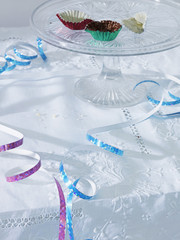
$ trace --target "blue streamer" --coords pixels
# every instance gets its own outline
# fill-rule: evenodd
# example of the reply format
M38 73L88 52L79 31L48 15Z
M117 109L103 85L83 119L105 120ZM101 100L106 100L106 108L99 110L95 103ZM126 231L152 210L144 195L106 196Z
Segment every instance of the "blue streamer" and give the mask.
M14 62L10 67L8 64L8 68L7 66L6 71L12 71L16 66L16 64Z
M59 170L60 170L61 175L64 182L70 190L72 190L74 194L78 197L80 197L82 199L88 200L93 198L95 196L89 196L84 194L77 189L72 183L69 179L64 169L62 162L61 162Z
M39 38L37 38L38 48L39 53L41 57L43 60L44 61L48 60L47 59L47 56L45 54L43 50L42 44L42 40Z
M164 101L162 102L162 106L171 106L176 105L180 103L180 98L179 100L173 101ZM156 104L156 105L160 103L160 101L152 98L153 97L147 96L148 100L152 103Z
M3 66L0 65L0 74L4 72L4 70L5 72L8 67L8 64L6 60Z
M170 92L168 92L169 96L173 99L176 100L180 100L180 97L178 97L174 95Z
M22 59L25 60L32 60L37 58L38 57L37 53L36 55L29 56L21 54L16 48L14 48L14 52L16 55L17 56Z
M123 156L124 155L124 151L123 150L106 143L94 137L93 134L95 134L110 131L114 129L121 128L129 127L130 126L141 122L144 121L150 117L156 112L158 111L162 104L163 100L163 95L161 101L158 102L157 107L156 107L147 114L146 114L138 119L122 123L112 125L108 126L91 129L89 130L86 136L87 140L104 150L108 151L119 156ZM144 80L139 82L134 86L133 90L134 90L140 85L144 83L152 83L157 85L160 87L161 91L162 89L160 86L160 84L153 80Z
M14 59L10 57L6 54L4 55L6 56L4 56L7 61L13 63L14 65L23 66L27 66L31 64L31 61L19 61Z
M79 181L79 179L78 179L72 183L71 182L67 176L67 174L65 172L62 162L61 163L59 169L63 180L64 182L67 186L70 191L67 197L66 214L66 223L67 223L70 240L74 240L73 226L72 219L72 200L74 195L75 195L83 199L88 200L92 199L95 196L88 196L80 192L76 187L76 186ZM93 240L91 239L85 239L88 240Z
M124 151L118 148L111 145L107 144L100 140L96 138L89 134L86 135L88 141L89 141L95 145L99 147L112 153L116 154L120 156L123 156L124 152Z
M66 220L68 227L68 229L70 240L74 240L73 226L72 221L72 201L74 194L73 190L70 190L70 194L69 192L67 199L66 214ZM73 184L75 188L79 180L78 178Z
M157 82L153 80L144 80L139 82L134 86L133 90L134 90L140 85L143 83L153 83L159 86L161 85Z
M74 240L73 226L72 219L72 201L74 194L72 190L71 190L69 194L68 195L67 199L66 214L66 221L68 228L69 236L70 240ZM76 188L77 182L78 184L79 179L77 179L73 184ZM91 239L85 239L88 240L93 240Z
M176 105L180 103L180 98L178 97L177 97L170 92L168 92L169 96L173 99L177 101L164 101L162 102L162 106L169 106ZM156 105L160 103L160 101L153 98L149 96L147 96L148 100L152 103L156 104ZM155 81L149 80L145 80L141 82L136 85L134 89L141 83L144 82L150 82L155 83L155 84L160 86L160 84Z
M37 48L32 45L28 43L20 42L15 45L13 45L7 48L4 57L8 63L9 62L13 64L13 65L6 68L6 71L10 71L14 69L17 65L20 66L27 66L31 64L31 60L33 60L37 58L39 53L41 57L45 62L47 58L43 50L42 44L42 40L39 38L38 37L37 42L38 48ZM32 55L27 55L21 54L17 49L19 48L28 49L28 48L32 51L36 52L38 54ZM17 60L14 58L8 55L7 53L9 50L13 50L15 55L24 61Z

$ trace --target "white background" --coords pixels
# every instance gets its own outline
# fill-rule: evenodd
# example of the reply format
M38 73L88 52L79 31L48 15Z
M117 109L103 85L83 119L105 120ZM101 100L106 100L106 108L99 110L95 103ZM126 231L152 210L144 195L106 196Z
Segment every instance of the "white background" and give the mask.
M34 8L45 1L46 0L0 0L0 27L11 27L28 26L29 24L29 19Z
M11 27L24 26L28 26L29 24L29 19L34 8L40 4L41 3L47 1L45 0L0 0L0 27ZM180 0L175 0L175 1L180 3ZM169 0L172 1L174 0ZM67 1L69 0L65 0Z

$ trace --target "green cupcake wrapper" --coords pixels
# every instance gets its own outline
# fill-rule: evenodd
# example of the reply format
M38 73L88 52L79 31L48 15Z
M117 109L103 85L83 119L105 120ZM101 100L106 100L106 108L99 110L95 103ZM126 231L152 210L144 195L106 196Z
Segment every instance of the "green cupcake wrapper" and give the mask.
M86 29L85 31L90 33L95 40L102 41L111 41L115 39L118 35L120 31L122 28L122 27L116 31L112 32L107 32L109 31L105 32L97 31L93 31Z

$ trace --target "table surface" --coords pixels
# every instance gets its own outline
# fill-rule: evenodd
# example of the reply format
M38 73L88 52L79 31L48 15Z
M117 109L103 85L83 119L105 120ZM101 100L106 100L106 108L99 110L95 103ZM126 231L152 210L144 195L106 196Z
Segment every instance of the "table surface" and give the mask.
M85 79L87 75L99 73L101 68L101 58L68 52L43 44L49 62L45 63L39 58L27 68L18 68L11 72L0 75L1 118L0 122L21 132L26 136L23 148L39 153L42 159L42 170L27 180L18 183L6 184L4 176L9 169L19 166L25 167L32 163L29 159L17 157L8 153L1 153L0 158L1 163L0 174L0 239L19 240L29 239L38 240L57 240L58 230L59 204L56 186L51 176L59 176L58 170L60 161L64 162L69 177L73 180L79 177L92 179L96 184L98 192L98 198L93 201L85 201L74 198L73 203L73 218L75 239L85 239L89 238L101 240L119 239L148 240L162 240L179 239L180 235L178 226L180 209L179 203L180 197L180 185L179 158L180 136L179 132L180 120L176 118L166 120L150 119L130 129L113 131L102 135L102 138L139 154L133 156L120 158L90 146L86 139L86 133L88 129L120 122L134 118L144 110L144 108L105 109L97 108L76 98L73 93L74 84L81 76ZM155 71L172 74L180 77L179 62L180 47L166 52L147 56L121 58L121 67L124 73L146 74ZM0 50L3 55L6 47L19 41L25 41L36 45L36 37L28 26L24 28L1 28L0 43ZM162 111L180 111L179 105L167 109L163 108ZM1 143L8 137L1 134ZM88 190L81 185L83 190Z

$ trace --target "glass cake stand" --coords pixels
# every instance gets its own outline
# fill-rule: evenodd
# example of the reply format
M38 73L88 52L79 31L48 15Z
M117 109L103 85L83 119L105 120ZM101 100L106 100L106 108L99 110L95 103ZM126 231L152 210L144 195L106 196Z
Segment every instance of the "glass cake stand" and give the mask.
M108 0L98 0L94 1L90 0L52 0L42 4L34 10L31 19L31 24L38 35L45 41L57 47L84 54L99 55L103 57L103 65L101 73L97 76L92 75L86 79L80 79L75 85L75 94L82 99L97 105L107 107L118 107L131 106L140 102L146 93L146 88L142 85L133 92L133 88L138 81L134 76L128 78L121 73L119 61L119 57L124 56L131 56L149 54L167 50L176 47L180 45L180 4L171 0ZM79 10L89 14L93 20L113 20L122 23L122 20L132 17L139 12L144 12L148 15L144 33L140 34L133 33L124 26L115 40L107 42L97 41L93 39L91 35L83 30L79 31L74 31L67 28L60 22L56 16L57 12L62 12L68 10Z

